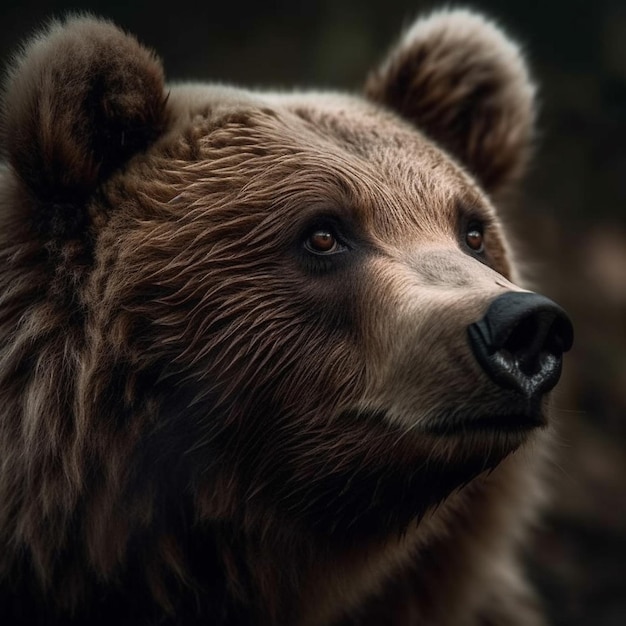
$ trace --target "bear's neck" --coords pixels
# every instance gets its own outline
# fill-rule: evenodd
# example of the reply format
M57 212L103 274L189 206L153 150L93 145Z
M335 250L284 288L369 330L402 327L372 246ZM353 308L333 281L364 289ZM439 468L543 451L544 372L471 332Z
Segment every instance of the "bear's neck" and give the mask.
M251 624L266 626L281 624L297 626L324 626L334 624L350 613L351 608L362 605L366 598L375 596L395 574L415 561L421 550L427 551L448 533L453 519L462 507L468 493L457 492L443 504L403 530L383 537L370 538L360 537L356 542L340 545L306 533L299 529L290 532L283 522L275 535L268 527L265 537L249 536L237 540L222 552L222 561L230 579L239 581L239 598L247 604L246 610L251 614Z

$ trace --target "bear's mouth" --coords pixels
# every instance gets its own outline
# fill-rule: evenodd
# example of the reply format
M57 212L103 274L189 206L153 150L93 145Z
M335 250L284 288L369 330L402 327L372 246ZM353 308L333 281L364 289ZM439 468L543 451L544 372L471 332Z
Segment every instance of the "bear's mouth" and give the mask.
M429 420L421 426L421 430L437 436L457 436L466 433L483 433L490 435L501 433L506 434L518 434L523 435L538 428L544 428L547 424L547 419L541 407L525 407L513 405L487 411L449 411L439 415L435 418Z
M440 437L462 436L466 434L478 434L483 433L488 436L500 434L520 435L522 437L531 431L547 426L547 419L541 402L523 399L510 399L506 404L484 407L468 407L445 409L433 415L415 421L415 426L410 428L417 433ZM346 411L342 414L344 418L382 425L398 422L390 418L390 411L382 409L375 410L354 410Z

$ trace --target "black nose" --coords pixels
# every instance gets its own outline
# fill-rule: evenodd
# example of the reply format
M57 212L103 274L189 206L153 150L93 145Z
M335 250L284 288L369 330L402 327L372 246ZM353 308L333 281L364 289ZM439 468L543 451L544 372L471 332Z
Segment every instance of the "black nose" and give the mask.
M521 392L528 397L536 396L552 389L561 377L562 354L571 348L573 341L573 328L570 320L564 310L551 300L538 294L525 292L508 292L498 297L492 302L483 318L468 327L469 342L476 358L486 373L500 386Z

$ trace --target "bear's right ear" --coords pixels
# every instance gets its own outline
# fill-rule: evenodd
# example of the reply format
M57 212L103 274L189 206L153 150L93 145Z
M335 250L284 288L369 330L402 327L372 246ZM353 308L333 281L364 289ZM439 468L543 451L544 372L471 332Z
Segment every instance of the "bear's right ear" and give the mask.
M477 14L466 10L444 10L417 21L392 50L383 64L369 76L365 90L371 100L389 107L423 131L469 170L489 193L497 194L505 189L523 173L533 136L535 115L534 88L518 46L496 25Z
M49 205L70 207L84 203L102 181L134 154L144 149L162 133L167 124L162 65L155 55L109 22L88 17L74 17L64 23L53 22L47 30L27 43L10 72L5 86L2 110L2 134L5 154L24 191L45 211L52 211Z

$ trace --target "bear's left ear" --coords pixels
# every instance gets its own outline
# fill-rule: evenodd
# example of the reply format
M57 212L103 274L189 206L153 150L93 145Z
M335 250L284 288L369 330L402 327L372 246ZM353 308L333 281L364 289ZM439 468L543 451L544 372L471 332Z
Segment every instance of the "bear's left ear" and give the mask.
M49 215L55 207L65 207L64 212L76 210L113 171L121 166L134 154L144 149L162 133L166 123L163 70L160 61L134 38L107 21L89 17L73 17L64 22L55 22L25 45L7 78L2 106L2 137L6 156L26 195L35 201L36 209ZM65 215L63 219L72 220L77 216Z
M465 166L489 193L496 194L521 175L527 160L533 132L535 112L534 89L518 47L497 27L480 16L465 9L439 12L416 22L393 49L381 67L369 76L365 90L369 98L390 108L415 125Z

